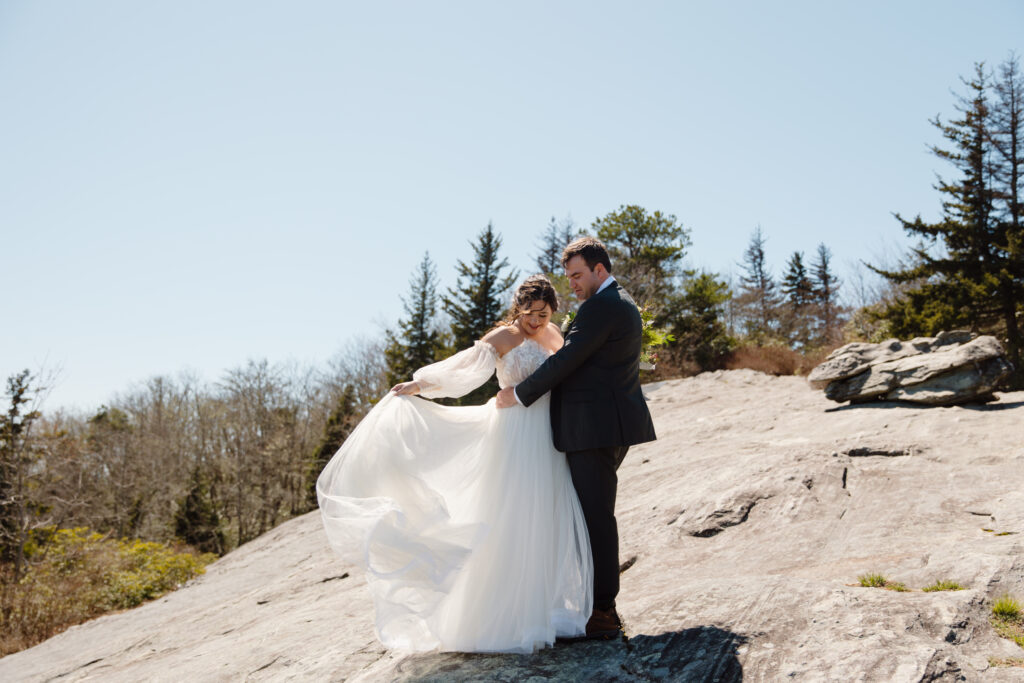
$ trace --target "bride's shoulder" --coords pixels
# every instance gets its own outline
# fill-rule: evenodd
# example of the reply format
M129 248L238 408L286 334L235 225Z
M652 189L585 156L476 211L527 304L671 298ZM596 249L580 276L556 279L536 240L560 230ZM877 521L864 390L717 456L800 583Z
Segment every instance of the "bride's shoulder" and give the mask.
M483 336L482 341L491 345L497 350L499 355L502 356L517 346L522 342L522 333L516 327L509 325L503 325L492 330Z

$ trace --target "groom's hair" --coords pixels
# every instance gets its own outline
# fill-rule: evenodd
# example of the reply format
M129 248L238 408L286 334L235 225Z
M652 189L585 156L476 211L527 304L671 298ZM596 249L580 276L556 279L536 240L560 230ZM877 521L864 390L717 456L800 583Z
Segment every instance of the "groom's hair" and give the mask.
M603 264L608 273L612 272L611 262L605 245L599 239L589 236L583 236L567 245L562 253L560 264L564 267L571 258L581 255L591 272L598 263Z

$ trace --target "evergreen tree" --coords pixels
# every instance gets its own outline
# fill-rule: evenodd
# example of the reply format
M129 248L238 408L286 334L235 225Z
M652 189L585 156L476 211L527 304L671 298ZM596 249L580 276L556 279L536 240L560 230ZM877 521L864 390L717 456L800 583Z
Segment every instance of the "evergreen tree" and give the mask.
M785 319L784 324L786 335L791 343L803 348L807 347L810 341L810 309L813 299L813 286L803 261L803 253L798 251L792 254L787 264L787 270L782 282L782 291L785 296Z
M310 509L315 509L318 503L316 489L316 482L324 468L333 456L339 449L355 427L359 419L357 394L352 384L348 384L326 423L321 441L311 458L307 489L308 493L307 497Z
M744 271L740 278L740 294L735 302L742 313L744 332L752 340L757 343L763 343L777 332L777 310L779 302L777 287L766 261L765 246L766 240L759 225L757 226L751 237L741 265Z
M563 269L561 263L561 255L564 249L573 239L576 233L572 219L568 217L561 221L557 221L553 216L540 239L538 246L539 251L535 259L538 271L550 277L563 275Z
M174 517L176 536L202 552L209 552L221 555L227 550L224 534L220 526L220 519L214 507L207 482L198 464L192 470L188 492L179 505Z
M32 424L40 417L40 412L29 409L32 403L32 395L38 392L38 388L32 386L32 377L27 369L8 378L6 391L8 402L7 413L0 415L0 561L13 565L13 579L18 581L24 569L24 545L30 525L30 510L32 506L29 496L33 487L31 471L37 460L29 439Z
M503 238L494 232L492 224L488 223L487 227L479 234L475 243L471 243L475 258L468 264L460 260L457 264L458 281L455 289L449 288L447 294L442 297L444 311L451 317L453 340L457 349L468 348L500 321L507 306L506 302L507 294L518 278L518 271L513 269L506 275L502 275L503 270L510 268L508 259L498 257Z
M397 338L391 331L387 332L387 345L385 349L388 383L393 385L408 380L416 369L435 362L442 348L440 334L435 324L438 299L436 268L427 252L409 282L410 290L408 297L403 297L403 307L407 316L398 323L400 332Z
M683 293L672 298L663 322L676 340L669 346L673 351L694 362L704 371L717 368L722 357L732 349L735 341L729 336L725 321L725 306L731 297L730 287L714 273L701 272L684 280Z
M492 224L488 223L487 227L479 234L475 243L471 243L474 254L473 262L467 264L460 260L457 264L458 279L456 287L448 289L447 295L442 297L443 307L452 320L451 332L455 348L461 350L471 346L502 319L507 306L508 293L518 279L518 271L512 268L506 276L501 272L511 268L506 258L499 258L499 252L502 242L501 235L494 232ZM480 403L495 394L498 388L497 380L493 378L487 383L460 399L459 403L468 405Z
M943 195L941 221L926 224L919 215L912 222L896 215L904 230L927 240L927 246L913 250L917 266L898 271L875 270L893 282L912 284L902 297L888 306L884 314L897 336L914 336L962 326L977 331L997 331L1007 335L1009 358L1016 368L1020 365L1020 336L1017 318L1024 284L1011 243L1013 236L1012 221L1005 220L1008 212L1000 212L997 201L1009 193L997 190L999 180L993 158L995 137L989 100L990 80L983 64L977 64L972 79L963 81L970 96L958 96L956 108L962 117L946 123L937 118L932 121L950 145L949 149L932 146L932 153L952 164L959 174L953 181L940 178L936 187Z
M568 217L560 222L553 217L540 238L538 246L539 252L534 260L539 272L545 274L550 280L557 294L560 305L552 320L556 324L560 324L566 315L576 310L579 304L574 295L561 263L561 256L564 249L579 233L575 228L572 219Z
M636 205L621 205L619 210L597 219L592 224L597 236L607 247L613 268L613 273L639 304L658 312L673 292L675 279L682 274L681 264L686 248L690 246L690 233L675 216L658 211L648 214L644 208Z
M1020 319L1024 302L1024 211L1022 188L1024 181L1024 80L1017 57L1012 55L1001 65L995 85L996 98L991 108L991 138L994 151L994 176L996 183L997 210L999 215L999 248L1005 253L1006 271L1000 279L999 297L1002 317L1006 330L1008 356L1015 367L1014 385L1024 386L1023 347Z
M841 283L830 269L831 259L831 252L824 243L820 243L817 249L817 259L812 265L813 293L818 315L818 343L827 345L836 340L837 334L839 307L838 302L838 293Z

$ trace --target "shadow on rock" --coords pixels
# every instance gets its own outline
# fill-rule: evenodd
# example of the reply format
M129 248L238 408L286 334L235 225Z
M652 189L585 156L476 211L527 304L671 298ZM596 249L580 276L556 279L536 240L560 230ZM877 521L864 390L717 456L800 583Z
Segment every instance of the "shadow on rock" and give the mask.
M893 409L898 408L918 410L929 410L954 407L979 411L999 411L1024 407L1024 401L1020 401L1004 403L992 402L969 402L952 406L932 405L915 403L903 401L880 400L874 401L853 402L839 406L827 408L822 412L829 413L842 412L850 410L881 409Z
M717 627L700 627L655 635L637 635L627 640L562 642L532 655L441 653L409 656L397 663L394 679L404 681L519 681L532 679L573 682L580 681L682 681L730 683L744 679L737 651L749 638Z
M1015 402L982 404L966 404L960 407L968 409L980 411L997 411L1006 410L1024 407L1024 401L1017 401Z

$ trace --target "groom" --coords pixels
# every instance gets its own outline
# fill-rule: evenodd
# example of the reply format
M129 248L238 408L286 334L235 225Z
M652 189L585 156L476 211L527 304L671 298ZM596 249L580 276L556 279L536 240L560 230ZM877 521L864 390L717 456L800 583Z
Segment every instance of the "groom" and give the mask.
M587 638L606 638L618 635L622 625L614 606L619 587L618 536L614 513L617 481L616 471L630 446L656 439L652 421L639 383L638 366L642 348L642 321L635 302L612 276L609 256L603 243L593 237L583 237L566 246L560 259L575 295L583 302L567 331L563 347L520 384L501 390L496 397L499 409L521 404L528 407L546 392L551 391L551 418L555 448L566 453L573 481L588 528L594 564L594 611L586 627Z

